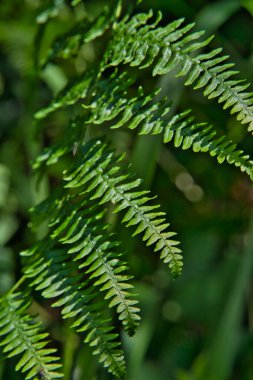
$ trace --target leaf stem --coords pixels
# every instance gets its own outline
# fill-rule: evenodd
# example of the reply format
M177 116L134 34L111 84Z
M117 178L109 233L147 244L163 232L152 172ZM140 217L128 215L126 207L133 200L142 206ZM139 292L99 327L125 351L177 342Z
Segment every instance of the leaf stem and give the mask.
M7 294L8 295L12 294L15 291L19 288L26 279L26 277L24 274L14 285L9 291Z

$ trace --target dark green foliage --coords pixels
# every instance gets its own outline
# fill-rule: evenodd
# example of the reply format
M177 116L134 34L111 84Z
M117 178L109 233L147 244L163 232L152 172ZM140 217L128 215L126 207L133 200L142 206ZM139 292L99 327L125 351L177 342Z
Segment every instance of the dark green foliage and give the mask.
M222 49L207 50L212 38L200 39L204 32L192 32L193 24L183 26L183 18L164 26L158 26L162 18L160 12L154 22L149 22L154 12L133 14L123 8L120 0L92 20L77 20L69 31L61 35L53 42L41 64L42 70L57 59L67 60L78 54L83 46L100 38L107 42L101 54L102 59L65 87L47 106L36 113L35 118L39 120L51 117L53 112L69 106L73 107L73 118L67 124L65 131L40 153L33 162L33 168L39 180L53 172L55 164L60 163L60 173L53 192L31 210L31 226L36 233L44 226L43 234L32 247L22 252L22 281L17 284L23 291L9 293L1 300L0 323L0 335L7 335L1 343L9 357L19 354L23 355L15 369L27 372L26 379L41 375L46 380L63 376L55 371L59 366L57 358L49 356L55 349L45 349L47 335L39 332L40 324L33 324L28 309L30 302L26 292L28 286L39 294L44 299L50 299L53 307L59 308L63 319L69 319L71 327L90 347L101 363L116 377L123 378L126 370L125 361L117 326L114 321L115 314L129 337L134 335L140 323L139 307L133 289L133 277L127 262L127 254L122 252L121 244L111 231L110 217L118 212L124 226L133 228L133 236L141 234L144 242L160 255L161 260L167 265L174 279L182 273L183 256L165 215L148 190L143 189L141 183L127 163L125 155L114 152L112 133L119 128L133 135L162 135L163 143L185 150L190 148L195 152L203 152L215 156L220 164L226 161L253 178L252 161L229 137L216 131L209 123L198 122L189 109L174 114L170 99L160 96L160 89L148 90L138 83L141 79L137 69L146 69L152 76L170 74L176 77L186 77L185 85L191 85L196 89L203 89L204 97L215 98L233 113L242 124L249 124L248 131L253 131L253 95L246 91L248 85L241 80L230 78L238 72L231 70L234 64L224 63L228 57L220 54ZM45 23L58 12L58 6L51 6L37 19ZM69 5L78 5L78 0ZM137 75L131 73L134 67Z

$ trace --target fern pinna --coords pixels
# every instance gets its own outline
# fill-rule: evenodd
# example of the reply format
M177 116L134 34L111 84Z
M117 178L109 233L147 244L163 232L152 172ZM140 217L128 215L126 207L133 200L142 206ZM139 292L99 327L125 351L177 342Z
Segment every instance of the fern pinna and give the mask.
M191 111L187 109L173 115L170 98L160 96L160 88L147 91L141 83L138 69L146 69L153 76L166 74L172 71L174 76L186 78L185 84L203 90L204 96L215 98L233 113L242 124L248 124L248 130L253 131L252 94L246 91L249 85L240 80L231 78L238 73L231 69L234 64L224 63L228 57L221 55L221 49L207 50L212 37L202 39L203 32L191 32L193 24L183 25L183 19L177 20L165 26L160 26L161 13L152 21L153 12L136 14L119 1L107 9L93 21L79 20L70 31L57 38L41 63L42 70L52 61L69 59L78 53L82 45L104 37L108 42L98 65L87 70L81 77L69 82L48 106L38 111L35 116L37 120L46 118L59 109L70 106L75 108L75 117L69 121L69 126L55 143L45 148L32 165L39 178L48 173L49 167L59 162L63 168L60 181L50 195L31 210L31 226L35 230L46 222L47 230L42 238L32 247L21 253L24 275L11 291L0 301L0 334L5 337L0 344L9 357L19 355L16 370L21 370L26 379L35 378L54 379L62 376L59 372L60 365L54 348L48 348L47 333L40 333L41 326L29 312L29 306L33 301L33 295L39 293L43 299L52 299L52 307L59 308L63 319L70 319L72 328L87 343L100 362L116 377L123 378L125 374L125 360L117 329L113 323L115 314L130 337L135 333L140 321L140 312L132 282L133 276L127 263L127 253L123 251L120 243L107 222L108 209L120 214L123 224L132 230L133 235L141 234L143 242L158 253L174 278L181 274L183 264L181 250L164 212L134 174L128 164L124 154L116 153L111 140L112 130L121 128L132 134L161 135L164 143L183 149L191 149L195 152L204 152L216 157L219 163L225 161L238 167L252 179L252 160L225 135L218 133L213 126L203 122L197 122Z

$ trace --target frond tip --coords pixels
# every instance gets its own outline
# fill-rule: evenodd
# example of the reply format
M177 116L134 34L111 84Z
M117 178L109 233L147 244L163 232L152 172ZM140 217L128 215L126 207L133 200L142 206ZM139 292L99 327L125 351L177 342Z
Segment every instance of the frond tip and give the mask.
M0 346L4 346L3 351L9 358L18 355L22 355L15 368L17 371L26 372L25 379L32 379L43 374L43 379L47 380L56 379L64 376L56 370L62 366L58 361L58 357L52 356L57 350L53 348L44 348L48 344L48 340L44 340L48 337L48 333L41 333L41 324L34 321L32 317L27 312L30 302L29 298L19 293L12 293L1 299L0 306L0 335L6 337L1 341Z

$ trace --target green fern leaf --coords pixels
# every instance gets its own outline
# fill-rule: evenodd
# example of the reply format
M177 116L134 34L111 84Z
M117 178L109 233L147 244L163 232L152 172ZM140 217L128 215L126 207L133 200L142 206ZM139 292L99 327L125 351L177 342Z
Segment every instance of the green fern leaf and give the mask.
M113 203L118 203L115 212L123 210L128 210L122 222L126 222L127 226L135 226L135 234L142 232L144 233L143 239L147 245L155 244L155 251L161 251L160 255L164 262L168 264L172 274L175 277L181 273L182 267L182 260L181 251L177 246L179 243L172 238L176 233L167 231L168 223L165 224L164 213L156 210L159 206L149 205L150 198L145 195L149 192L137 190L141 181L131 179L129 174L121 170L120 163L121 158L117 158L113 152L108 150L106 146L99 140L95 140L85 146L82 154L79 155L79 159L72 169L65 176L65 180L67 181L66 188L75 188L84 187L83 192L91 194L91 199L100 199L100 204L106 203L109 199Z
M9 358L17 355L21 356L15 368L18 371L25 373L25 379L32 379L41 374L43 374L43 378L48 380L60 378L64 375L56 371L62 366L58 363L59 358L51 355L56 352L56 349L50 348L46 348L48 341L45 339L48 337L48 333L41 333L41 324L34 321L32 317L26 312L31 302L28 296L19 292L17 293L10 293L1 299L0 304L0 335L5 336L5 338L1 341L0 346L4 346L3 351Z
M77 270L85 268L85 277L92 281L91 286L98 287L99 290L105 292L105 299L110 300L110 307L115 306L124 327L129 335L133 335L137 327L140 318L138 314L139 309L136 305L137 301L131 298L131 294L125 289L130 289L133 287L128 281L133 277L126 274L127 266L122 259L121 255L117 250L119 244L113 240L112 236L106 234L107 226L103 224L101 219L104 213L99 210L92 202L82 201L78 198L78 207L74 195L61 195L59 200L53 195L34 208L32 212L35 216L44 212L43 217L49 220L50 229L49 234L45 239L45 247L50 239L56 240L65 247L66 253L71 254L73 260L78 262ZM54 202L54 208L47 207ZM41 221L35 219L35 224Z
M42 68L49 62L57 58L61 58L66 59L72 56L77 54L82 44L84 44L92 41L104 34L105 32L117 18L120 14L121 8L121 1L117 1L117 5L110 8L105 6L104 10L94 21L82 20L74 25L74 26L71 30L57 38L53 43L51 48L48 53L47 56L42 64Z
M248 130L253 131L253 97L251 92L245 92L248 86L241 83L243 81L231 79L238 72L229 69L235 65L223 63L229 57L220 55L221 49L217 49L213 50L208 53L200 53L199 50L209 45L212 37L198 41L203 32L190 32L194 25L193 23L182 27L183 19L175 21L164 27L156 27L161 18L160 13L158 19L152 24L147 24L147 22L152 16L152 11L147 14L138 14L133 16L129 19L125 18L117 22L114 28L114 37L110 43L105 55L103 64L100 65L104 71L106 67L117 66L121 63L144 68L153 65L153 75L163 75L175 69L178 76L186 76L185 85L192 85L196 89L202 88L204 95L210 98L218 98L219 103L225 103L224 108L232 108L230 113L238 113L237 118L242 124L249 123ZM155 64L152 63L156 60Z
M178 276L182 270L182 255L169 224L159 206L154 204L149 192L140 188L141 180L134 177L119 157L99 138L89 141L92 130L105 131L122 127L140 134L162 134L164 143L173 142L175 147L208 153L221 163L225 160L243 170L253 179L252 160L225 136L218 136L213 127L205 123L196 123L188 110L172 116L168 98L159 98L159 89L146 94L140 85L133 96L136 82L124 65L142 69L149 68L154 76L173 72L178 77L185 77L185 85L191 85L195 89L202 89L205 97L217 99L224 109L229 108L243 124L249 124L248 130L253 130L253 95L247 91L248 85L232 77L237 73L227 61L228 56L221 56L221 48L205 52L213 37L202 38L203 32L192 32L194 24L183 25L183 18L164 26L158 26L162 18L161 13L151 23L152 11L131 16L129 12L120 20L121 1L117 1L111 8L107 8L93 21L88 20L77 22L72 29L54 41L43 65L57 58L67 59L77 54L83 44L90 42L107 33L111 39L105 50L102 61L60 92L47 107L37 112L35 116L39 120L62 107L74 106L78 116L62 134L63 138L45 149L32 166L42 176L48 167L58 162L67 155L72 165L64 171L64 180L50 196L32 209L32 221L33 229L47 221L48 232L34 247L23 253L25 277L32 288L41 293L42 297L52 299L54 307L60 307L63 318L71 320L73 329L88 343L101 362L114 375L121 378L125 375L125 362L118 335L112 326L110 310L116 310L118 318L129 335L134 335L140 320L138 303L132 293L132 279L118 243L103 221L107 211L104 206L110 201L114 206L113 210L122 214L122 222L133 229L133 235L141 234L147 246L152 245L163 261L168 265L173 276ZM0 312L0 334L6 335L2 345L9 356L22 354L16 369L28 373L26 378L32 378L41 372L45 378L52 379L61 376L56 370L59 366L50 349L44 348L46 335L39 333L39 328L26 313L28 305L19 292L2 298ZM46 18L53 17L50 8ZM74 6L80 1L73 0L70 4Z
M97 76L98 75L96 71L88 71L82 78L78 78L74 83L69 84L59 93L57 97L52 100L51 104L47 107L38 111L35 115L35 119L40 119L45 118L49 114L54 111L65 106L75 104L79 99L83 99L89 94L92 87L92 83L96 80Z
M184 111L171 117L170 112L171 108L166 97L159 101L155 100L155 96L159 93L159 89L147 95L146 96L140 87L136 97L129 97L127 93L127 86L132 84L133 78L126 80L127 76L124 73L115 78L115 72L107 80L101 79L93 90L93 95L89 100L89 104L84 107L89 110L90 115L85 122L88 125L93 124L98 125L110 121L110 128L114 129L124 127L132 130L138 128L140 134L144 135L151 134L163 134L164 143L167 143L174 139L174 146L178 148L187 149L192 148L194 152L207 152L212 156L216 156L219 163L221 163L225 160L230 164L240 167L241 171L246 172L252 180L253 178L253 160L241 150L236 149L237 146L224 135L217 138L215 129L206 123L196 123L189 110ZM124 80L124 87L120 88L119 83ZM110 104L114 105L113 109Z
M48 241L43 241L33 250L24 252L23 255L30 259L27 266L26 275L31 281L31 285L37 290L42 292L43 297L47 298L58 299L52 306L62 308L62 314L65 319L71 318L73 321L72 326L77 332L81 333L85 332L85 336L84 341L93 347L93 353L99 356L99 360L111 372L117 377L122 378L125 372L125 368L123 352L119 347L118 336L112 332L113 328L109 324L110 320L102 315L98 302L93 303L91 302L96 297L95 293L91 291L91 286L88 287L87 281L82 279L83 276L78 272L78 265L66 258L66 251L62 249L57 250L48 246Z
M136 306L137 301L130 298L131 294L125 290L133 288L129 281L132 277L126 274L127 266L122 260L121 254L117 250L119 244L113 240L112 236L107 236L106 233L107 226L102 223L101 219L103 215L91 202L84 202L80 204L81 209L77 210L76 206L70 205L70 198L63 206L63 211L59 217L57 214L57 221L51 220L54 229L53 238L59 238L61 243L68 246L68 253L72 255L74 260L78 262L78 269L86 268L85 273L90 279L95 281L93 285L105 293L105 299L111 300L109 306L117 306L117 311L125 329L129 335L133 335L138 325L139 318L138 314L139 310ZM89 216L85 215L85 208L89 208Z

